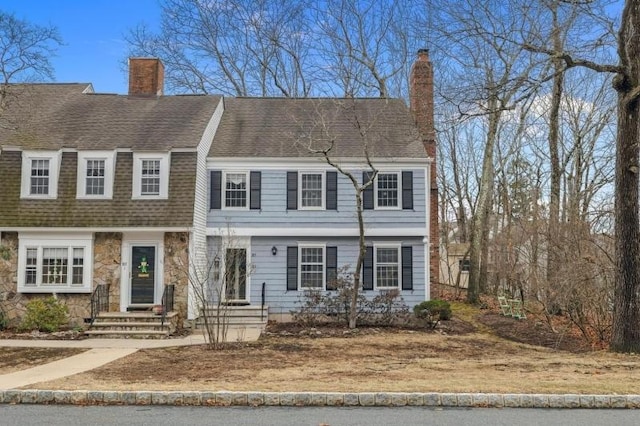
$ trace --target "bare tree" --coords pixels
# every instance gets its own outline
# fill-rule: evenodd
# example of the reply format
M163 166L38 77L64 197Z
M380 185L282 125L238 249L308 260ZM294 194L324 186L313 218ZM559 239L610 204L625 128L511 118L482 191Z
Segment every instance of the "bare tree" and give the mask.
M526 45L527 49L562 61L566 69L576 67L585 67L597 72L614 73L613 86L618 96L617 104L618 108L616 146L615 203L615 234L616 284L613 329L611 348L616 351L635 352L640 350L640 220L639 212L640 206L638 192L640 185L638 173L640 169L640 156L637 145L640 134L640 3L633 0L626 0L622 12L617 38L618 64L601 62L596 58L587 59L578 52L574 53L566 50L559 51L545 45ZM589 8L597 5L586 4Z
M190 254L188 264L180 265L181 272L187 277L190 288L190 301L193 305L192 307L198 315L198 320L210 349L218 350L223 348L228 341L232 324L230 314L231 283L236 280L246 282L252 271L252 267L247 258L239 259L241 251L237 250L238 246L238 240L228 228L214 237L215 244L207 249L205 253L197 252ZM238 265L243 264L245 268L232 268L231 264Z
M352 329L357 327L359 290L361 286L361 274L366 254L366 244L363 197L363 192L373 184L378 172L371 159L371 147L372 139L378 136L372 128L375 118L371 117L361 117L362 111L357 110L355 100L348 100L331 102L326 100L314 103L313 111L309 111L300 126L300 132L295 141L297 145L307 152L317 155L350 181L355 191L355 206L359 232L358 247L358 257L355 266L349 311L348 326ZM354 171L342 166L336 153L337 147L341 142L336 122L343 121L345 117L358 136L362 154L362 162L365 171L369 171L368 178L361 183Z
M50 26L40 26L17 18L13 15L0 11L0 119L10 99L9 83L26 82L51 79L53 75L53 70L50 59L55 53L58 46L62 43L57 28Z
M273 0L229 0L224 2L191 0L161 0L161 27L157 34L142 24L130 30L126 36L132 55L149 55L161 57L165 63L168 89L198 93L220 93L233 96L267 96L304 97L337 93L341 96L406 96L410 62L407 53L416 51L423 43L425 9L419 0L406 0L390 2L356 2L344 0L332 0L325 2Z

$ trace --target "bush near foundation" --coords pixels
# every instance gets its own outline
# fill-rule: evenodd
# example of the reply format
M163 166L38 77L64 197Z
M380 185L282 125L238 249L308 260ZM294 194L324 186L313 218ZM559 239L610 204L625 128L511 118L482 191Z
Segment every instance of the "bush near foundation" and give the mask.
M451 310L449 302L442 300L435 299L420 303L413 308L415 316L420 319L424 320L434 329L441 320L449 320L451 317Z
M68 320L68 310L67 306L61 303L54 297L50 297L42 299L34 299L28 302L26 306L26 314L21 323L19 329L25 331L29 331L36 330L44 332L54 332L59 330L61 326L67 324Z

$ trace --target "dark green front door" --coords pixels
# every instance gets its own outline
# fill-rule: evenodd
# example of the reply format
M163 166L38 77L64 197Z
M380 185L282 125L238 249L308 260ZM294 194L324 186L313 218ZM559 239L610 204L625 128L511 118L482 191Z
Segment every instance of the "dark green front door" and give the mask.
M131 252L132 256L131 298L130 303L134 305L139 304L154 304L155 288L156 246L132 246Z

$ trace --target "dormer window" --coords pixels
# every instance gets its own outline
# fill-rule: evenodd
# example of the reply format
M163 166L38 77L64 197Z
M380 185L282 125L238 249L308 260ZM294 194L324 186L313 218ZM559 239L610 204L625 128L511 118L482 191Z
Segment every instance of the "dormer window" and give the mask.
M50 159L32 159L31 162L30 195L49 195L50 164Z
M141 179L141 195L145 196L148 195L160 195L160 160L142 160Z
M133 153L133 190L132 194L134 199L164 199L168 198L168 187L170 168L170 153Z
M115 153L112 151L83 151L78 153L77 188L77 198L98 199L111 199L113 194L113 184L115 164Z
M52 151L23 151L22 156L22 167L21 198L33 198L38 199L57 198L57 187L60 158L60 153Z

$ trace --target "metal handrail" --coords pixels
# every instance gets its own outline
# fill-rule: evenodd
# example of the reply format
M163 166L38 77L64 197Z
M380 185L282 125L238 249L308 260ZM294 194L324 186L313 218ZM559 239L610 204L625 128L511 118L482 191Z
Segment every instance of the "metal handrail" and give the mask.
M261 320L264 321L264 309L265 305L266 289L266 283L264 282L262 283L261 296Z
M162 306L162 311L161 324L163 327L168 312L173 311L174 307L174 297L175 285L166 285L164 288L161 302Z
M109 311L109 297L108 286L105 284L98 284L94 290L91 297L91 318L90 325L94 325L93 324L97 316L100 312Z

